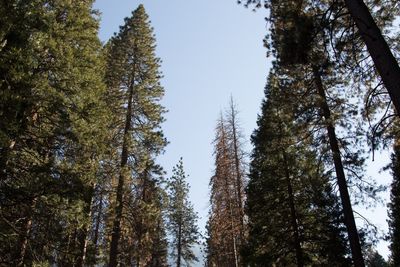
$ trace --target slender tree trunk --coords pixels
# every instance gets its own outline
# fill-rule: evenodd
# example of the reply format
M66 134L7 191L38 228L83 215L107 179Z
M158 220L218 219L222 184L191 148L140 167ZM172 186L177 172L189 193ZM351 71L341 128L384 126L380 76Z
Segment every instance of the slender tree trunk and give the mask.
M389 234L391 257L392 266L400 266L400 209L400 137L396 136L393 146L393 150L391 158L392 168L391 166L393 180L391 184L389 209Z
M387 89L398 115L400 115L400 69L399 65L391 51L381 32L368 9L363 0L344 0L345 3L349 11L357 26L375 65L376 68L381 77L384 84Z
M182 236L182 219L178 227L178 236L177 253L177 267L180 267L181 265L181 252L182 246L181 242Z
M26 222L24 227L24 231L20 244L19 255L18 259L17 266L23 266L25 258L27 246L30 233L32 224L32 219L30 215Z
M232 235L232 239L233 251L234 255L235 267L238 267L238 257L236 239L234 221L233 209L232 204L232 199L231 195L229 191L229 187L228 174L224 175L225 186L225 190L226 198L228 199L228 203L230 215L231 231ZM224 152L223 150L224 164L229 166L228 155L228 151L226 151L225 134L224 136L224 132L222 138Z
M123 212L123 195L126 171L128 160L128 148L129 134L131 127L132 115L133 117L132 111L134 83L133 79L129 89L129 94L128 103L124 133L121 157L120 171L117 188L116 197L116 203L115 218L113 224L112 235L111 240L109 260L109 267L116 267L118 262L117 263L118 253L118 245L120 237L121 227L121 223Z
M238 148L238 143L236 119L236 115L234 107L232 97L231 100L231 105L230 103L231 109L231 122L233 138L234 154L235 162L236 184L237 197L240 216L240 239L241 243L243 242L244 238L244 219L243 200L242 195L243 197L242 187L243 189L243 184L242 177L240 171L240 162Z
M299 267L303 267L304 265L303 252L301 246L300 236L298 223L297 214L295 206L295 202L292 185L290 177L290 173L289 173L287 156L285 151L283 151L283 155L286 180L287 184L288 196L290 211L291 219L291 223L293 231L294 237L294 242L296 254L297 266Z
M139 224L137 228L138 247L138 251L136 259L137 263L137 267L141 267L142 253L144 253L142 245L142 238L146 230L144 228L145 223L143 219L141 216ZM142 187L142 194L141 199L142 203L145 203L146 202L147 192L147 176L145 173L142 178L143 182Z
M238 256L236 240L235 232L235 228L233 220L234 218L232 204L231 198L229 193L228 192L228 187L227 178L225 178L226 182L227 196L229 200L230 219L232 235L232 242L234 255L235 267L238 267L239 265L238 260Z
M24 266L24 264L26 253L29 238L32 227L33 220L32 216L36 205L37 199L35 199L37 198L33 199L31 204L28 208L27 217L24 227L23 232L21 238L20 236L19 250L17 258L17 266Z
M100 195L99 206L97 213L95 225L94 232L93 245L94 243L94 257L96 260L98 247L99 232L101 219L102 215L103 203L103 195L101 191Z
M88 224L81 229L79 229L80 233L79 232L78 237L79 255L77 256L76 263L75 267L81 267L83 266L85 261L88 244L89 242L88 233L90 229L91 225L92 213L92 209L93 197L96 185L96 183L94 183L86 193L84 197L85 198L86 198L85 202L85 206L84 213L87 214L90 221Z
M321 111L324 117L328 133L329 141L334 163L340 195L342 204L345 223L349 238L352 255L355 267L363 267L365 266L357 229L354 217L346 180L338 143L335 131L335 128L331 120L331 115L329 106L326 99L325 91L323 87L322 81L319 68L317 66L313 66L313 71L317 92L320 98Z

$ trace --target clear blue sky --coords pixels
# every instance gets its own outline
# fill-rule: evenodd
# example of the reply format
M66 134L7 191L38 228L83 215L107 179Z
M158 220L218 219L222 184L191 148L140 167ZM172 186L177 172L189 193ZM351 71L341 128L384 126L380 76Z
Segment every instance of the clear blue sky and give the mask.
M119 28L123 21L139 4L143 4L152 22L157 41L157 54L162 60L163 84L166 93L162 103L169 111L166 115L167 120L163 126L164 133L170 142L164 155L160 156L160 163L170 175L173 166L183 157L186 173L190 175L188 181L191 186L190 198L201 218L200 225L203 232L207 217L208 207L208 184L213 170L212 141L214 137L214 127L220 112L227 105L231 94L239 107L241 123L247 140L255 127L263 94L263 90L270 65L262 40L266 33L265 9L254 12L236 4L236 0L204 0L200 1L156 0L139 1L131 0L97 0L95 6L102 14L100 37L102 41L107 41ZM386 209L379 207L374 211L366 212L368 219L386 229ZM383 161L377 160L369 167L370 175L376 176L378 169L385 165ZM387 257L386 244L381 243L378 250ZM386 183L389 181L387 175L381 174L377 178ZM251 149L249 141L247 141L247 151Z

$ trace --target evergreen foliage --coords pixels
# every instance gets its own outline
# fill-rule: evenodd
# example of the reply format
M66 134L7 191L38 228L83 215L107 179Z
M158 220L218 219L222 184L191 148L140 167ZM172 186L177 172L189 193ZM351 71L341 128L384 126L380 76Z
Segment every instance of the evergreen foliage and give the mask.
M386 260L375 250L372 248L368 248L368 249L365 254L366 254L366 266L369 267L388 267L390 266Z
M319 154L325 159L324 164L334 166L340 195L343 214L355 266L364 266L361 244L352 209L350 193L354 196L360 197L363 203L366 196L374 197L380 188L374 188L358 182L363 180L362 172L364 160L361 153L353 148L360 147L359 138L353 138L361 133L350 123L344 120L344 114L358 114L348 99L351 93L343 94L342 88L348 88L352 83L343 83L341 79L342 75L348 76L349 68L352 79L366 81L365 77L371 70L365 71L370 65L364 63L364 58L369 58L367 53L362 49L361 39L365 37L348 25L360 24L357 20L353 21L347 12L346 8L350 8L349 3L354 1L335 2L325 1L285 1L280 3L273 1L246 1L246 5L256 4L259 8L263 2L270 11L268 19L271 23L271 33L266 40L267 45L277 58L277 65L284 70L282 74L288 76L289 83L295 82L298 87L293 87L296 92L300 88L298 101L300 116L307 124L316 123L309 128L309 134L316 137L320 130L317 125L323 126L326 132L322 136ZM386 12L395 6L395 2L389 1L388 6L382 7L381 12L376 13L381 26L387 26L393 21L394 15L385 16ZM356 184L362 192L349 192L352 184ZM373 83L373 79L369 79L364 88ZM347 134L346 138L341 138L339 132ZM345 54L346 62L340 60ZM306 101L301 100L306 96L310 96ZM331 58L340 59L335 63ZM361 7L364 3L358 1ZM366 65L360 66L361 61ZM350 11L354 18L354 11ZM360 203L358 198L356 203Z
M392 156L392 170L393 180L391 185L391 189L390 202L388 205L389 209L389 230L390 244L391 258L391 262L393 266L398 266L400 263L400 201L400 163L399 159L400 155L400 149L397 139L394 146L394 150Z
M188 198L189 187L181 158L169 179L157 160L167 144L161 127L166 109L160 104L165 91L161 84L160 60L156 55L156 38L143 5L139 5L111 39L103 47L98 37L99 15L92 7L94 0L1 0L0 9L0 266L119 266L162 267L170 265L172 259L177 267L191 265L199 259L196 253L201 237L197 224L199 218ZM400 109L400 69L395 57L399 55L398 34L390 28L400 15L399 1L327 0L243 0L246 6L267 7L270 30L264 45L276 57L265 88L265 96L252 138L253 149L248 175L237 108L232 99L228 108L217 122L214 144L215 169L210 181L210 210L207 225L206 266L228 267L235 266L400 266L400 154L396 110ZM373 204L382 188L364 180L366 135L372 150L384 148L394 140L391 169L393 176L388 220L391 257L388 262L364 240L366 234L355 226L352 204ZM368 129L362 119L369 121Z
M189 189L189 185L186 181L187 176L184 171L182 157L177 165L173 169L173 174L168 182L168 194L169 198L168 219L168 228L172 238L172 256L177 267L184 266L190 266L190 263L194 261L199 261L193 250L193 247L200 244L200 233L197 224L198 216L188 198Z
M284 266L306 266L310 265L351 266L347 257L348 249L344 236L344 226L337 199L329 183L328 177L324 174L323 165L317 158L315 152L303 143L293 119L294 106L287 94L284 85L277 75L271 74L266 89L266 98L262 106L262 112L258 120L258 127L252 137L254 148L251 158L250 173L250 178L247 190L246 212L249 218L249 237L247 246L244 252L245 261L252 266L259 266L263 264L269 266L277 265Z
M110 129L114 133L115 151L110 154L110 160L114 170L114 178L118 177L114 189L115 195L111 196L111 241L109 249L109 266L117 266L118 262L124 262L130 266L134 261L141 266L152 260L149 248L153 246L154 238L159 237L161 233L152 232L154 228L147 224L151 221L157 224L164 222L161 218L162 203L157 201L159 197L159 179L154 175L161 175L162 171L154 162L155 157L162 152L166 142L160 127L163 120L164 108L158 103L165 92L160 83L159 59L155 56L155 39L144 6L140 5L132 14L130 18L125 18L125 25L120 28L120 33L113 37L107 48L108 54L107 58L106 79L108 90L107 97L114 116ZM136 238L123 243L125 248L120 245L122 240L121 236L130 237ZM162 232L163 227L155 228Z
M103 64L100 54L101 46L97 36L98 22L91 8L92 1L82 1L75 3L68 1L1 1L2 18L0 62L0 78L1 96L0 113L2 117L0 130L1 154L1 180L0 184L1 204L1 259L4 264L16 266L29 265L44 262L80 265L83 257L83 249L86 237L87 212L91 199L86 197L96 182L96 172L103 149L105 134L105 125L107 110L102 98L105 88L102 80Z

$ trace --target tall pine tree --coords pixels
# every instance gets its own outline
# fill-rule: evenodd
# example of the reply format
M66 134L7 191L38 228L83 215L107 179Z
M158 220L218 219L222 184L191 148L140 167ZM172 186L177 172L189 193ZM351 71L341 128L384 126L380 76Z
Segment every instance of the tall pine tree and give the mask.
M145 8L141 5L133 12L131 17L125 19L125 25L121 27L120 32L110 41L106 75L110 105L114 111L115 121L114 129L117 145L117 154L119 154L115 163L117 172L114 177L117 177L115 192L115 197L112 201L113 213L109 259L109 266L116 266L120 261L118 257L120 251L121 235L123 227L124 207L125 200L132 199L129 195L134 184L132 178L143 177L152 165L153 160L162 150L166 143L160 128L163 118L164 109L159 103L164 91L160 84L159 60L155 55L155 40Z
M277 72L270 75L266 89L266 98L262 106L262 112L258 120L258 127L252 137L254 148L251 159L250 172L250 178L247 190L247 201L246 208L249 219L249 237L247 247L244 251L245 262L253 266L265 265L300 266L315 265L346 266L350 265L347 255L348 250L343 231L343 219L338 208L336 197L326 175L321 161L317 159L316 153L304 142L310 142L302 139L301 128L297 127L293 117L295 108L294 103L290 97L290 91L285 86L285 79L277 76Z

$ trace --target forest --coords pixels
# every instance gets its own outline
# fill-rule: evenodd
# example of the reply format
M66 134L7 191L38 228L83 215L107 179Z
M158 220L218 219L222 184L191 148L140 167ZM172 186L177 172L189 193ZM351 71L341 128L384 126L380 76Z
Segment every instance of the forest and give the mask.
M396 0L243 0L235 2L236 8L265 13L264 49L268 57L273 59L272 67L265 75L266 87L254 89L264 92L255 128L250 139L251 152L246 149L246 139L240 118L240 108L233 97L217 101L229 103L214 117L206 119L215 122L212 146L212 175L205 178L209 186L209 196L203 201L208 208L205 231L199 227L200 217L190 197L191 188L184 158L176 158L169 174L159 160L170 143L163 128L168 110L162 102L169 89L163 85L162 62L156 51L157 42L151 20L143 4L135 5L115 34L104 43L99 38L101 14L94 6L96 0L0 0L0 266L74 266L109 266L162 267L166 266L247 267L300 267L311 266L344 267L400 267L400 2ZM388 232L383 235L356 210L357 206L373 207L382 202L380 194L387 192L391 198L382 204L388 207ZM379 167L391 174L391 185L382 187L377 178L366 175L367 160L379 161L379 153L390 153L390 162ZM389 245L388 259L382 256L375 245L383 238Z

